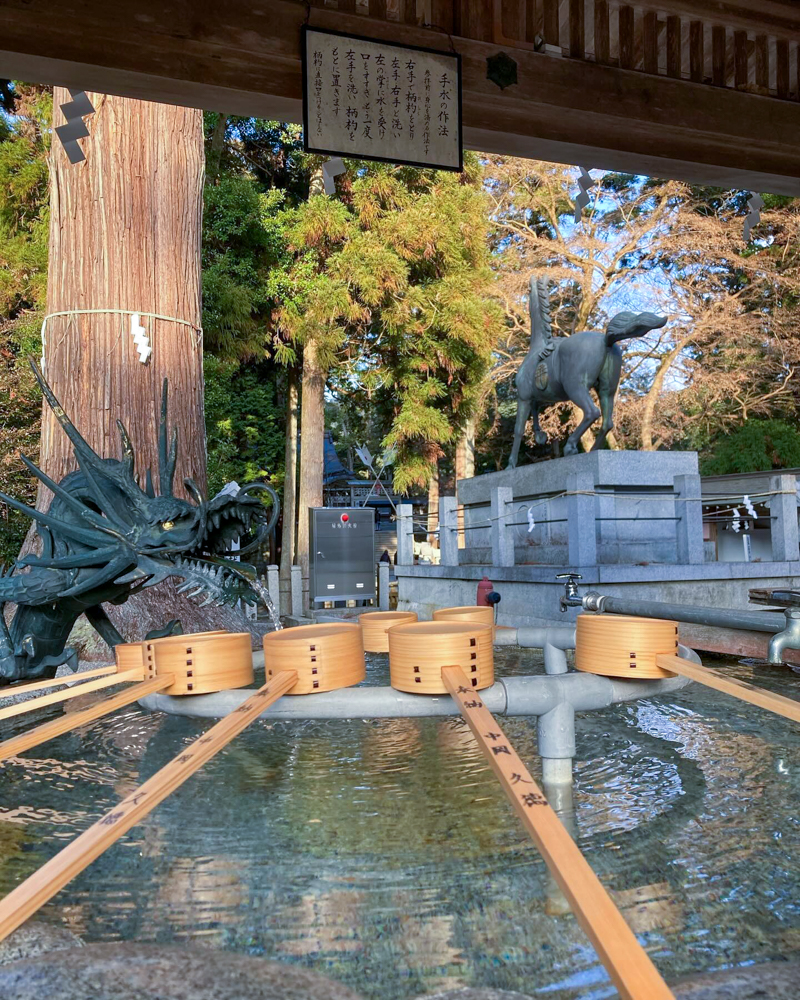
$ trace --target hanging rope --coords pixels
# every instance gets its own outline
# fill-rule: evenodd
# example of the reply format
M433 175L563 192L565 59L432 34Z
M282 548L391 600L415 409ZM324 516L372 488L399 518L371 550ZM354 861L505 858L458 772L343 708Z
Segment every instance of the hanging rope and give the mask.
M43 319L41 329L42 353L40 366L44 374L45 368L45 345L46 329L48 320L58 317L67 317L71 318L80 315L89 315L110 314L137 317L136 326L140 317L185 325L196 332L196 346L202 345L203 331L201 326L181 318L143 311L114 308L96 308L94 309L75 309L55 311L46 315ZM141 347L138 342L136 346L141 358L143 353Z

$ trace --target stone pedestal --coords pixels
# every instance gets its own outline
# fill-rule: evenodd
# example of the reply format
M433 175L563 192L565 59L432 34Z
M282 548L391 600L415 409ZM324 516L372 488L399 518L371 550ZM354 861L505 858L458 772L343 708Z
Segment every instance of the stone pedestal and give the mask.
M702 563L703 546L697 453L691 452L600 451L557 459L460 481L457 485L457 500L464 508L466 546L460 552L461 564L584 566L603 564ZM498 521L501 510L508 515Z

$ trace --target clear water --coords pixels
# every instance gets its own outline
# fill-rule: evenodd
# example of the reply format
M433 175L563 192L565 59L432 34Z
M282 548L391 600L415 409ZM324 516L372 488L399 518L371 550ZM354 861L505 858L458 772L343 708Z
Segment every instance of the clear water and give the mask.
M564 914L540 857L529 844L462 722L454 719L255 724L58 895L42 910L41 919L63 923L90 941L134 940L141 942L206 944L304 965L341 980L372 1000L399 1000L460 985L486 985L559 1000L586 1000L614 995L607 976L572 916ZM679 694L579 716L574 796L578 842L666 978L800 953L800 732L793 724L695 685ZM134 708L53 741L4 766L0 780L0 895L6 893L206 728L206 722L147 714ZM800 678L787 669L729 664L730 673L790 696L799 696ZM502 723L535 775L539 772L533 722L516 718ZM539 655L506 649L497 653L498 673L541 671ZM372 657L369 683L386 683L386 657ZM3 725L3 737L31 724Z

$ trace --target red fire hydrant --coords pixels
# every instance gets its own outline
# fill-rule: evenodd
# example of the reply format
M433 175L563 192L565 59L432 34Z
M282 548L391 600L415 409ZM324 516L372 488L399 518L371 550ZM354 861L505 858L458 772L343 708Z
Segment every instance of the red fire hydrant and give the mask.
M487 595L493 591L493 585L486 575L484 576L478 585L477 592L477 606L492 606L492 603L487 599Z

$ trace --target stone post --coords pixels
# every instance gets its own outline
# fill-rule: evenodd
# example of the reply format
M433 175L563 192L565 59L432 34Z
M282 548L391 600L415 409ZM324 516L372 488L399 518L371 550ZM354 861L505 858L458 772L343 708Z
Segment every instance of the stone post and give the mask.
M570 566L592 566L597 564L597 550L595 508L595 497L591 495L569 495L567 499L568 537L568 557ZM593 475L584 473L576 473L568 476L566 486L568 494L574 494L579 491L593 494L594 488Z
M458 553L458 531L457 498L450 496L440 497L439 537L440 547L440 566L458 566L459 562Z
M681 564L694 564L704 562L704 551L701 494L701 480L699 475L678 475L674 477L675 505L676 524L677 562Z
M298 565L291 566L291 615L296 618L302 617L303 609L302 580L302 567Z
M497 567L506 566L511 566L515 565L514 540L514 530L507 525L512 516L513 491L512 487L496 487L491 490L491 527L492 565Z
M380 611L387 611L390 609L389 602L389 588L390 566L389 562L380 562L377 564L378 574L378 607Z
M280 589L279 566L271 564L267 566L267 588L274 605L278 614L281 615L280 598Z
M413 504L398 504L397 509L397 565L413 565Z
M796 561L800 558L800 551L798 541L798 521L796 487L796 478L790 474L771 477L770 489L778 494L770 498L772 557L775 562Z

